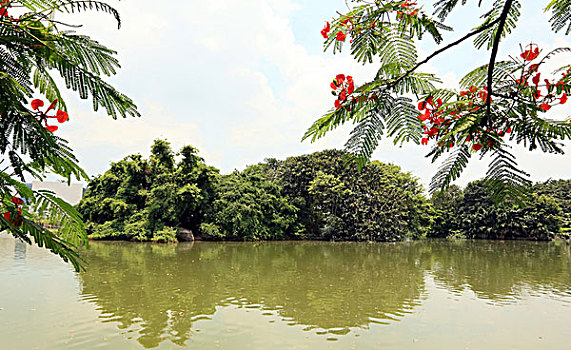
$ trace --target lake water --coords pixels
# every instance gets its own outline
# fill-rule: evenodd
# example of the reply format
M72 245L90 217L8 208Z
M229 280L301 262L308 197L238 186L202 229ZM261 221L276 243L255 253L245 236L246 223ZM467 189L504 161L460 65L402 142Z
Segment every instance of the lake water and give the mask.
M519 349L571 349L571 249L566 243L462 241L431 241L392 243L270 242L266 243L212 243L204 242L165 245L118 242L93 242L83 254L88 263L86 272L76 274L69 266L44 250L1 236L0 241L0 349L179 349Z

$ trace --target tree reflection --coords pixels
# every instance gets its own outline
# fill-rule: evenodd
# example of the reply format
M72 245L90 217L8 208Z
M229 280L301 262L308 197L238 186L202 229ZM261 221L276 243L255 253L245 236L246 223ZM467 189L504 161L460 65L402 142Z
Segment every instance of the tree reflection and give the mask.
M216 312L216 308L234 304L243 307L272 310L288 322L344 333L351 327L366 327L369 323L398 321L426 296L425 275L432 275L438 286L456 294L470 289L480 298L501 303L511 302L522 293L559 293L568 296L571 284L570 247L565 244L534 242L506 242L429 240L417 242L385 243L274 242L270 243L207 243L163 245L116 242L93 242L89 251L84 254L89 263L87 272L80 274L83 297L99 306L102 320L118 323L125 332L138 332L138 342L149 349L167 339L180 346L191 337L193 323L198 319L207 318Z
M102 319L118 322L121 329L140 328L138 341L147 348L155 347L166 338L181 346L190 337L192 324L196 319L214 314L216 306L223 306L232 303L279 311L279 315L295 323L327 329L366 326L370 321L385 322L399 319L418 302L424 287L423 271L415 258L423 247L415 244L377 244L300 242L254 243L197 243L192 247L186 244L162 245L104 242L93 242L85 255L89 263L87 271L81 274L82 295L99 306Z
M449 290L459 292L468 289L473 291L478 297L492 301L506 303L518 298L523 293L543 293L547 292L570 296L569 289L571 285L571 258L570 246L562 242L555 242L551 243L523 241L444 241L429 242L433 263L430 268L437 282L441 283Z

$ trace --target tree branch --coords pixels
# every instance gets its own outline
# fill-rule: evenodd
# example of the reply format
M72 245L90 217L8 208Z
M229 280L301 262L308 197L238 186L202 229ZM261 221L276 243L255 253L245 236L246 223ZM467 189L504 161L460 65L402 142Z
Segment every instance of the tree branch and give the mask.
M499 22L497 30L495 35L488 68L487 85L486 113L482 121L481 125L486 125L490 116L491 110L491 97L493 93L492 87L493 83L493 73L496 59L503 30L508 14L514 0L507 0L504 4L500 17L498 18Z
M426 63L433 58L439 54L461 43L467 39L493 26L498 23L500 19L496 19L498 20L493 21L486 25L471 32L459 39L438 50L435 51L424 59L423 61L418 62L415 66L404 73L404 74L388 85L389 88L394 86L412 73L422 65ZM513 0L509 0L510 2Z

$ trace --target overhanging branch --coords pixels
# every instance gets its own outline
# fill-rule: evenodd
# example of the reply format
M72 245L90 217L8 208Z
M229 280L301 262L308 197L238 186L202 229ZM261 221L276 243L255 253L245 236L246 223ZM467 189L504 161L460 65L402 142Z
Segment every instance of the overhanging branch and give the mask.
M493 83L493 73L496 59L502 34L508 14L514 0L507 0L505 3L499 18L497 19L499 20L498 27L494 39L488 67L487 86L486 113L482 121L481 125L486 125L489 119L491 111L491 97L493 93L492 87Z
M439 54L459 44L473 36L482 32L490 28L498 23L500 19L496 19L488 24L477 29L467 34L461 38L451 43L440 49L435 51L423 60L419 62L412 68L407 71L402 75L387 86L388 88L393 87L397 84L402 80L407 77L422 65L427 63L430 60ZM509 0L510 4L512 0Z

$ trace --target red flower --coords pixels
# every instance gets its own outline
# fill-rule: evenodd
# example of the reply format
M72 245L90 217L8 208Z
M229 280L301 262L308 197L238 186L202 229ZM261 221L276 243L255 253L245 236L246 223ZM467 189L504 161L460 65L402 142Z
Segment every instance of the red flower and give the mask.
M478 143L474 144L473 144L472 148L476 151L479 151L482 147L482 145Z
M328 38L328 34L330 30L330 24L331 23L327 22L325 27L321 30L321 35L326 39Z
M68 120L68 113L64 112L66 111L58 110L56 114L56 117L59 123L62 123Z
M31 103L31 105L32 109L37 110L39 109L37 108L44 106L44 102L43 101L38 99L34 99Z
M0 17L6 16L7 17L8 17L8 13L7 9L3 8L0 8Z
M23 204L23 200L20 198L16 197L12 197L11 199L13 203L17 205L19 204Z
M552 107L549 104L545 103L542 104L541 105L540 103L539 108L545 111L547 111Z
M431 128L427 133L428 136L431 137L435 136L437 133L438 135L439 129L437 128Z
M58 126L54 125L52 126L48 125L47 124L45 128L48 130L48 131L53 133L54 131L58 130Z
M354 84L353 80L351 76L348 76L347 79L348 86L347 88L347 92L348 94L352 94L354 91Z
M56 118L59 123L63 123L69 119L67 112L60 110L57 111L55 116L46 115L53 109L54 109L58 101L56 98L48 107L45 112L39 111L39 108L43 106L44 102L38 99L34 99L31 103L32 108L38 112L33 113L33 115L48 131L53 133L54 131L58 130L58 126L51 126L47 124L49 118Z
M339 31L336 36L336 39L339 41L345 41L346 37L346 34L341 31Z
M338 74L330 85L333 90L331 93L337 96L337 101L335 101L335 106L338 110L341 106L341 104L351 97L352 102L358 101L350 95L355 91L355 84L353 81L353 77L349 75L345 77L345 74ZM361 96L361 98L366 98L365 96Z
M538 57L539 55L539 50L536 44L530 44L529 47L529 49L524 51L520 56L527 61L531 61Z
M565 93L563 93L562 97L559 99L561 104L565 104L567 102L568 98L567 94Z
M355 87L354 86L353 78L350 76L346 76L343 74L338 74L330 85L333 90L331 94L338 96L338 98L335 103L335 107L338 109L340 108L342 103L347 100L354 91ZM353 96L352 101L354 102L356 101Z
M421 121L425 121L430 118L430 112L427 108L424 113L419 115L418 117Z
M421 140L421 144L423 145L427 145L428 143L428 138L422 138Z
M54 108L58 101L59 100L55 99L46 110L44 113L45 114L46 114Z
M533 84L535 84L537 86L539 84L541 73L537 73L533 78L532 80Z
M4 217L11 225L16 226L22 226L23 222L23 218L21 214L21 209L18 208L18 211L13 213L15 214L13 217L11 212L7 212L3 214Z

